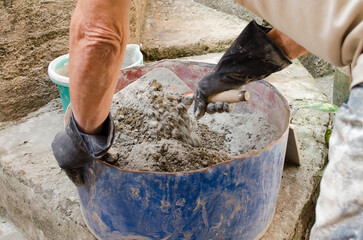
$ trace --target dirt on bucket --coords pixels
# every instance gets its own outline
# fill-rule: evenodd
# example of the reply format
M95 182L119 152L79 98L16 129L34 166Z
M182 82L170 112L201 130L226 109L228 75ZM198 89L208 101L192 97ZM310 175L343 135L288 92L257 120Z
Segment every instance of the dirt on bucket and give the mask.
M263 148L279 138L282 134L277 127L270 123L262 112L246 113L224 113L205 116L197 122L192 115L193 103L192 96L183 94L191 90L170 70L163 68L159 68L152 71L120 91L114 97L111 113L114 118L116 128L115 141L108 154L103 160L122 169L141 171L162 172L173 172L197 170L231 159L235 156Z

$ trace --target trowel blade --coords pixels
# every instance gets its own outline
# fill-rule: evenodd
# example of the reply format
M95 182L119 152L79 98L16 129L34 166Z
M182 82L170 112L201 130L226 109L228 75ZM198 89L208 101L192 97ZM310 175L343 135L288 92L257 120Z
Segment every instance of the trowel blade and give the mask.
M285 158L285 161L299 166L301 165L300 158L300 153L299 151L297 137L295 132L294 125L290 124L289 128L289 132L287 146Z

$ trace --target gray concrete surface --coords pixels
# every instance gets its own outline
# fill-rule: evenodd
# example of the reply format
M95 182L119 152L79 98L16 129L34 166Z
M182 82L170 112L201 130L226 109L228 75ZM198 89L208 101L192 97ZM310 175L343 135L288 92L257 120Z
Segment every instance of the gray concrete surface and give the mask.
M1 216L0 217L0 240L29 240L29 238L17 227L9 220L8 219Z
M62 120L63 116L60 100L54 100L40 110L19 121L0 125L0 192L0 206L5 215L33 239L94 239L86 227L80 212L78 196L75 187L59 169L52 155L50 145L55 133L62 129ZM275 217L263 239L304 239L308 234L308 226L313 222L314 204L316 199L320 173L326 160L327 150L324 143L324 133L329 119L329 115L312 110L305 109L298 111L293 122L296 126L302 159L302 163L300 167L285 165L282 182ZM278 73L271 75L267 80L277 87L291 104L303 104L326 100L317 83L297 60L288 68ZM199 61L216 62L222 54L211 54L206 56L198 56L193 59Z
M328 75L323 77L320 77L316 78L316 80L320 87L322 91L327 97L329 103L333 103L334 82L335 75L333 74Z
M291 123L295 125L302 163L300 167L285 165L280 193L275 216L273 223L263 239L308 239L310 228L314 220L314 210L321 176L321 172L327 160L327 148L325 144L324 136L329 120L329 114L320 112L315 110L299 109ZM326 97L322 92L318 84L298 61L294 61L293 65L277 74L271 75L268 79L278 90L282 92L290 104L298 105L305 104L310 104L316 102L324 102L328 101Z
M349 65L348 67L339 68L335 68L334 78L333 99L333 103L339 106L349 97L350 91L350 85L352 81L352 78Z
M78 195L75 187L60 170L52 155L50 144L56 133L62 129L62 123L63 115L60 100L58 99L52 101L44 107L18 122L5 124L1 124L0 129L0 204L2 215L9 219L32 239L94 239L85 225L80 211L79 204Z
M141 39L142 49L146 59L153 61L168 58L174 58L216 52L226 50L247 24L247 22L237 17L205 6L192 0L177 0L171 1L157 0L149 2L144 29Z
M328 62L322 59L311 53L308 53L308 54L301 56L298 58L299 60L302 64L314 78L320 78L329 75L334 74L335 71L333 65L332 65Z
M248 21L248 22L253 20L261 24L264 20L262 18L258 17L247 9L236 3L232 0L195 0L195 1L204 5L212 8L229 14L234 15L244 20Z

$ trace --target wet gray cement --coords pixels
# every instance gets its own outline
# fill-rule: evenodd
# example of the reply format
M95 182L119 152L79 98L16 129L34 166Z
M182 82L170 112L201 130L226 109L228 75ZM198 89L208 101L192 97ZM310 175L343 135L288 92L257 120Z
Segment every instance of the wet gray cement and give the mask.
M266 115L260 111L252 112L235 112L215 114L207 114L198 121L193 117L193 94L185 94L193 92L186 84L171 71L165 68L156 68L115 94L111 110L111 114L114 119L116 131L114 143L104 160L126 170L161 172L173 172L197 170L225 161L230 160L239 155L264 148L282 136L282 132L273 124L268 121Z
M50 102L47 106L19 121L0 124L0 206L3 214L28 235L32 239L94 239L85 225L80 210L79 201L76 188L59 168L53 157L50 145L56 133L63 128L63 114L60 99ZM330 115L313 110L304 109L297 112L293 121L298 137L302 163L299 167L289 164L285 164L275 215L272 224L262 239L301 239L309 233L305 230L313 220L314 206L317 194L321 171L326 161L327 151L324 141L324 134ZM305 104L327 100L317 83L297 60L290 66L281 72L273 74L266 80L273 84L283 94L290 104ZM218 55L197 57L197 61L218 61Z

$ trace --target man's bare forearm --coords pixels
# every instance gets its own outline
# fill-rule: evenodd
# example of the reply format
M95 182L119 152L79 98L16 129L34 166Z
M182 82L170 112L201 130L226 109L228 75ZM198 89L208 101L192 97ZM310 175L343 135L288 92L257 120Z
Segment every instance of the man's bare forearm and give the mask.
M126 46L129 33L129 16L130 0L79 0L71 22L70 31L70 64L69 68L70 86L70 93L72 109L77 124L81 131L91 134L96 134L100 129L109 112L119 72L122 62Z

